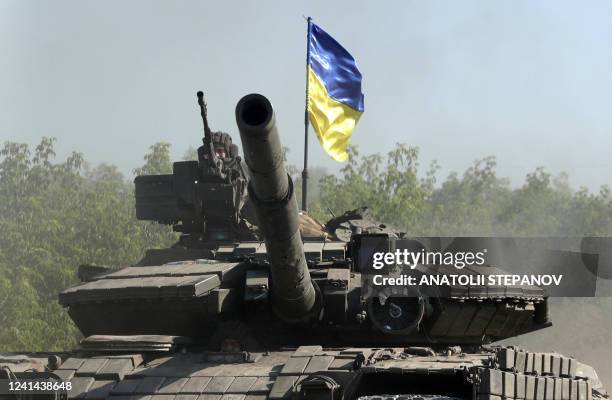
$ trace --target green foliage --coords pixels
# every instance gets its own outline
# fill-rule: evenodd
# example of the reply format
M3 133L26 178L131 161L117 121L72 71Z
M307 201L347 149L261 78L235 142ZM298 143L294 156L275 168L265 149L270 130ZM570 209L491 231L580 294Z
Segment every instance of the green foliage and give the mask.
M150 146L150 152L144 156L145 163L142 167L134 169L133 173L136 175L157 174L167 174L172 173L172 162L170 156L170 143L160 142ZM184 156L190 156L189 151Z
M328 174L319 181L321 195L310 200L312 214L324 221L329 219L330 211L336 214L362 206L369 206L373 215L381 221L415 235L461 236L472 235L554 235L561 236L584 235L612 235L612 195L609 186L602 186L598 193L590 193L585 187L575 191L569 186L566 173L555 177L540 168L527 175L525 183L517 188L512 188L508 180L497 176L495 157L489 157L477 161L461 175L453 172L440 185L436 184L437 163L433 163L426 171L420 172L418 168L418 149L400 144L384 157L378 154L360 157L355 148L351 148L349 160L338 176Z
M413 226L424 209L425 190L426 182L420 182L417 176L418 160L418 149L399 144L394 150L390 151L384 159L381 155L377 154L360 157L355 147L349 148L349 161L341 170L340 176L326 175L320 182L320 198L312 202L312 213L320 218L331 213L338 215L347 210L368 204L374 217L382 221L392 223L396 226Z
M190 145L183 155L182 160L187 161L198 160L198 157L197 150L195 147L191 146Z
M61 162L55 162L54 139L45 138L32 150L28 145L8 142L0 150L0 351L39 350L60 350L74 347L79 333L57 301L57 292L76 283L76 267L81 264L125 265L137 262L147 248L167 247L177 239L169 227L135 220L134 187L113 165L103 164L90 168L79 153L74 153ZM374 217L414 235L533 235L610 235L612 231L612 193L606 185L594 194L585 189L572 190L565 175L554 177L540 168L528 175L521 186L512 188L507 180L497 176L495 159L490 157L476 162L462 174L452 173L441 183L436 182L438 167L435 162L423 171L419 169L418 149L399 144L384 156L379 154L360 156L356 148L351 148L349 161L336 176L316 167L310 169L311 214L323 221L336 214L365 205L369 206ZM135 174L171 173L170 144L158 143L150 147L141 167L134 170ZM293 167L290 172L296 179L296 193L300 199L300 169ZM184 157L193 158L195 153L190 149Z
M57 350L73 347L78 337L77 331L57 302L57 293L76 282L76 269L79 264L99 264L116 266L134 263L142 256L146 248L170 245L176 238L169 228L136 221L132 183L126 181L116 167L103 164L91 169L87 168L81 155L75 152L63 162L54 163L53 139L44 138L33 152L24 144L6 143L0 152L0 255L0 351L13 350ZM146 163L139 171L167 171L169 162L169 146L162 144L151 147L151 153L145 156Z

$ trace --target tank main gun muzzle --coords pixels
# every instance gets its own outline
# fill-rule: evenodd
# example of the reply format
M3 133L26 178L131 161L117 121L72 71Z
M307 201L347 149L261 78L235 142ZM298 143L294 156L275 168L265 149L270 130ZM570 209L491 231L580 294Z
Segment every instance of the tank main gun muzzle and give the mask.
M244 150L244 158L250 173L248 189L250 198L255 207L260 227L265 239L268 259L270 264L272 305L275 311L283 320L291 322L305 321L317 312L320 295L310 277L305 257L299 226L298 208L293 189L293 183L285 168L283 151L276 126L274 111L271 104L267 98L258 94L249 94L241 99L236 106L236 119Z

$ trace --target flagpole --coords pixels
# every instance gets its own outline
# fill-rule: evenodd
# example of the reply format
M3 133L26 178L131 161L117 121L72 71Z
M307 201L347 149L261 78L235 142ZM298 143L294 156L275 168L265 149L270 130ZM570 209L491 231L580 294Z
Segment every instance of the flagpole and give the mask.
M312 17L307 17L307 41L306 64L306 79L305 102L305 110L304 123L305 127L304 132L305 135L304 140L304 164L302 174L302 210L306 213L308 210L308 199L307 195L308 179L308 150L309 116L308 108L309 98L309 71L310 51L311 29L311 25Z

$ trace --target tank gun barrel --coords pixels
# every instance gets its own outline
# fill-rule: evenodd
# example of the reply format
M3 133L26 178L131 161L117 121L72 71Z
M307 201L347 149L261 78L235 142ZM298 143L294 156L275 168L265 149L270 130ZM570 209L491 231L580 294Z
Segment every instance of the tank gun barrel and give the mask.
M255 207L260 227L265 239L272 280L271 293L273 306L277 314L286 321L304 321L314 314L317 308L318 293L310 277L305 257L300 233L297 202L294 195L293 183L285 168L283 151L276 126L274 111L268 99L258 94L251 94L241 98L236 107L236 119L244 150L245 161L250 172L249 195Z

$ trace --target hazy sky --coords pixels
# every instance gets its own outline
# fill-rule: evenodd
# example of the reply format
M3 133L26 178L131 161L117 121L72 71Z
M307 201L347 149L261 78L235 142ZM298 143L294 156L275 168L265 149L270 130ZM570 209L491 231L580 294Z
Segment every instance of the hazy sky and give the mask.
M92 162L114 162L126 173L140 164L148 146L158 141L172 142L174 154L178 159L190 145L199 146L202 131L194 92L204 89L209 103L209 118L213 129L227 130L238 140L233 109L240 96L255 91L268 96L275 106L282 142L291 149L290 162L302 164L305 67L305 15L310 15L353 54L364 76L365 112L352 140L365 153L389 151L397 141L420 146L423 166L437 158L445 174L451 170L463 171L475 159L496 154L500 173L518 182L538 165L553 172L568 171L572 184L594 187L612 183L612 110L612 3L608 1L351 1L343 2L241 1L0 1L0 143L9 140L36 144L42 135L58 137L59 157L78 149ZM310 163L336 169L339 165L324 154L312 133Z

